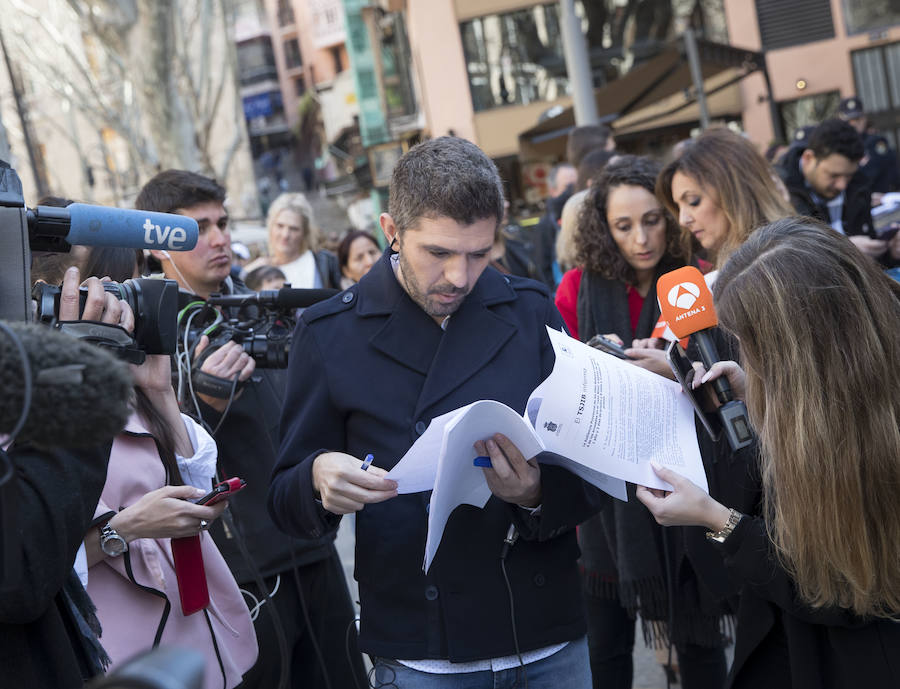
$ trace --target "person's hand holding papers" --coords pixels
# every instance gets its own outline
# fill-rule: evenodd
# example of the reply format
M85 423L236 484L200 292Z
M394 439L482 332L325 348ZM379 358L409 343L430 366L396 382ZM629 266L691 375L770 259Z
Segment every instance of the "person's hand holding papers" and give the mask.
M541 502L540 468L535 457L526 460L517 447L503 434L498 433L484 441L479 441L474 444L475 450L481 455L491 457L491 467L482 468L491 493L506 502L532 508L538 506Z
M655 463L651 463L653 470L658 477L673 486L673 491L650 488L640 485L636 486L636 496L650 511L658 523L664 526L703 526L715 533L723 528L728 521L730 514L730 510L688 479L674 471Z

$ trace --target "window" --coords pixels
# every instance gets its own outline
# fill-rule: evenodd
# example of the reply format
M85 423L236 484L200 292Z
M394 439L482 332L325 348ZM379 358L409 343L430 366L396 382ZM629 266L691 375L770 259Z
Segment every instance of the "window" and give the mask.
M895 0L843 0L842 4L848 34L870 31L884 28L894 25L900 24L900 4Z
M834 29L830 0L791 0L787 3L783 0L757 0L756 7L763 48L769 50L834 38Z
M302 66L301 52L297 38L293 38L284 42L284 50L286 67L290 69Z
M462 38L474 108L478 111L499 106L553 100L566 94L569 86L565 68L557 5L538 5L525 10L477 18L461 24Z
M344 71L344 67L342 59L341 50L341 46L333 46L330 50L335 66L335 73L339 74Z
M295 18L293 9L290 0L278 0L277 11L277 15L278 23L280 27L291 25L295 24Z
M306 93L305 81L303 76L299 76L294 79L295 90L297 97L301 97Z
M851 58L856 88L856 94L862 102L869 124L886 136L894 147L898 143L900 131L900 42L851 52Z
M277 71L271 43L267 36L238 44L237 51L238 65L241 84L248 85L267 79L277 78Z
M790 101L779 103L779 110L783 125L783 130L790 141L797 130L804 126L817 124L826 119L835 116L840 99L839 91L833 91L809 96Z
M567 94L570 89L562 45L558 3L548 3L516 11L480 17L461 23L460 28L473 102L476 111L507 105L553 100ZM671 40L682 34L685 28L692 27L700 38L728 43L723 0L656 0L652 3L645 0L582 0L575 5L586 38L595 87L625 75L629 70L654 56Z

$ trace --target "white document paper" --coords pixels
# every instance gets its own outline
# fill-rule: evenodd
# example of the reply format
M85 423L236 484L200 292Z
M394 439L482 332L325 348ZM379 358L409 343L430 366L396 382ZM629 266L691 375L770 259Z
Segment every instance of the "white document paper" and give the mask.
M556 360L552 374L535 390L543 396L532 423L545 449L566 458L564 465L577 464L622 480L650 487L671 490L671 486L657 478L649 463L654 461L680 473L708 492L708 485L697 442L693 409L677 383L586 345L562 333L548 328L548 332L556 354ZM534 392L529 402L529 417L532 413Z
M474 443L499 432L507 436L527 458L545 451L541 462L561 466L616 498L626 500L625 481L662 489L672 488L654 475L649 461L656 461L689 478L704 489L708 490L696 437L692 408L676 383L586 345L558 331L547 328L557 358L551 375L532 392L523 417L498 401L482 400L434 418L425 432L386 476L397 481L400 494L432 490L424 568L428 572L451 512L462 503L482 508L491 495L482 470L472 464L475 457Z

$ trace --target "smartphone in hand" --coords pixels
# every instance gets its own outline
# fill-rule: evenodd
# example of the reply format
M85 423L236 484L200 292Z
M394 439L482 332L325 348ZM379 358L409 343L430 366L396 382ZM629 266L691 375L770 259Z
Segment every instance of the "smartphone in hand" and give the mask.
M624 348L615 342L600 335L596 335L586 342L587 345L613 355L621 359L628 360L631 358L626 355Z
M246 486L246 481L238 477L234 477L215 485L211 491L196 501L195 504L204 505L213 505L222 500L232 496L241 490Z
M666 358L671 367L676 379L681 385L684 393L691 403L698 418L711 438L717 440L720 435L721 427L716 417L705 409L699 396L701 391L693 389L692 384L695 373L692 363L678 342L669 342L666 351Z

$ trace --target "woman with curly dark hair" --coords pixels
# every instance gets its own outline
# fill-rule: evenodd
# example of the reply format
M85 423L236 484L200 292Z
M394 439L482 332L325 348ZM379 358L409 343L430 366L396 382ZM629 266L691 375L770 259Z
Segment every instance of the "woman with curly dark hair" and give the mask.
M631 688L635 616L641 613L645 640L660 646L670 641L678 651L682 685L688 689L721 686L726 674L721 618L716 602L702 596L694 572L673 534L665 534L635 499L616 504L580 527L589 644L594 687ZM576 239L578 267L564 274L555 301L572 334L585 342L598 333L630 344L636 339L650 338L661 316L656 298L656 281L661 274L685 265L678 225L653 193L661 165L646 157L624 156L609 164L592 186L580 216ZM629 484L629 492L634 498L634 486Z
M654 185L661 166L650 158L629 155L620 157L607 166L591 188L579 218L576 239L577 267L565 273L556 294L556 304L573 336L585 341L595 334L602 334L630 344L633 338L648 338L660 316L655 298L645 299L655 288L656 276L685 264L682 258L679 226L654 196Z

